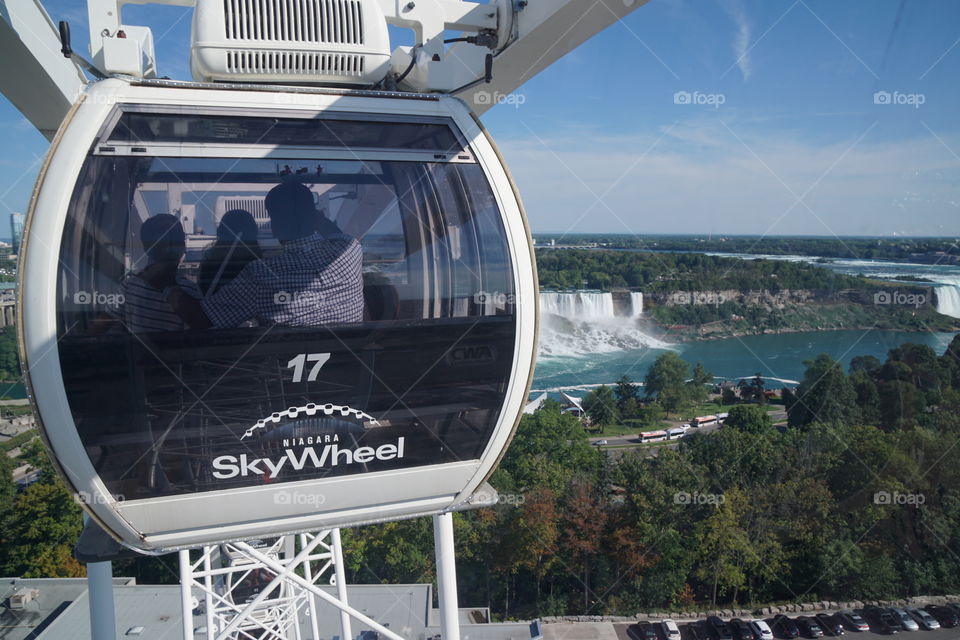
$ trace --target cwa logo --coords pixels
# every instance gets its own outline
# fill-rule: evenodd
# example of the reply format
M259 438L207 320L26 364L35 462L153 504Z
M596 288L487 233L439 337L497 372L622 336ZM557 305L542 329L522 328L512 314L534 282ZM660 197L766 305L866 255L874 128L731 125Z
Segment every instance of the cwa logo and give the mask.
M496 349L492 346L484 344L476 345L464 345L455 347L448 352L446 358L449 364L455 365L484 363L495 361L497 357Z

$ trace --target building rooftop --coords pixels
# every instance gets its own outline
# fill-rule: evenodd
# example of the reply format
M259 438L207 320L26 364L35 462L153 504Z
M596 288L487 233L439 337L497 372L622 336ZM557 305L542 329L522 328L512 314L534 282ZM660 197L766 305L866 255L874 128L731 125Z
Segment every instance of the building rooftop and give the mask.
M30 579L0 578L0 593L3 599L0 611L0 640L78 640L89 638L89 605L86 578ZM439 611L433 608L433 592L431 584L383 585L348 585L348 600L352 606L410 640L427 640L439 635ZM139 585L131 578L114 578L114 596L118 638L134 638L148 640L179 638L182 621L179 585ZM530 640L530 623L484 624L490 614L486 608L462 608L459 613L462 640ZM334 607L317 599L319 640L341 640L339 613ZM206 620L201 611L195 609L192 624L198 638L206 638ZM305 606L299 620L303 638L311 638L311 625L308 610ZM22 609L11 609L10 596L29 592ZM354 620L352 626L353 638L370 628ZM322 586L330 595L336 595L334 586ZM204 600L199 592L194 592L199 601Z

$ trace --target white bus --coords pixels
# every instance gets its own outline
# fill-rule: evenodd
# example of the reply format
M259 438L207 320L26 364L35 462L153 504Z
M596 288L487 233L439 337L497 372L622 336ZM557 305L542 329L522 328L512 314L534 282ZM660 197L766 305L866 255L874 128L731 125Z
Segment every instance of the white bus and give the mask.
M663 441L667 439L668 436L667 431L661 430L655 431L643 432L639 434L642 443Z

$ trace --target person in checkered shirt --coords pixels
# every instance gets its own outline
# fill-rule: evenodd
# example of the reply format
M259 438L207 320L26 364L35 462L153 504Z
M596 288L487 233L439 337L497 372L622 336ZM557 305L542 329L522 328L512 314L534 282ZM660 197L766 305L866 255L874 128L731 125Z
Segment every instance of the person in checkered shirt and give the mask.
M333 323L362 322L364 303L363 296L362 251L357 240L345 234L315 208L312 193L304 184L286 181L268 192L265 203L274 236L280 241L283 251L278 255L253 261L246 265L234 279L200 302L190 297L179 287L171 287L165 292L171 305L192 328L236 327L250 320L292 327L315 327Z

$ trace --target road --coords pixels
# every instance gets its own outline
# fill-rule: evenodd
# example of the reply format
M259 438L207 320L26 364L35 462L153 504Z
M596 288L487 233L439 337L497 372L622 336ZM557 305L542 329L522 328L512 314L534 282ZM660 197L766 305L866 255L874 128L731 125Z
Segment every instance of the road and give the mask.
M599 445L603 448L635 448L642 444L638 434L631 434L622 436L595 436L589 438L590 443L594 444L600 441L606 441L607 445ZM785 409L779 408L768 413L775 425L786 423L787 416ZM720 428L720 424L716 423L688 430L687 434L698 433L711 433ZM656 449L663 447L677 447L677 440L660 443L658 447L649 447L652 455L656 455ZM685 421L669 421L669 428L680 427Z

